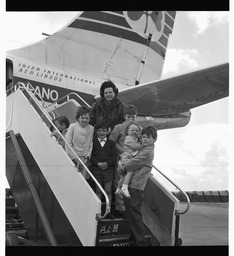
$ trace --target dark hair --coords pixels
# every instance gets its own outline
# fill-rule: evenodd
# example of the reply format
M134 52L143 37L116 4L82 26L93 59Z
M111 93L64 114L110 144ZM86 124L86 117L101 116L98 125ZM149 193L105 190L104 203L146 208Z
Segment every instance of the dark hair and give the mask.
M57 122L55 121L59 122L60 125L65 124L66 128L68 128L70 124L70 123L67 117L65 116L60 116L56 118L53 120L53 123Z
M108 131L109 125L110 124L104 121L102 121L98 122L95 126L95 131L97 131L99 129L107 129Z
M67 129L70 125L70 123L67 117L65 116L60 116L56 118L52 121L54 125L56 123L54 122L59 122L60 125L65 124L65 125ZM51 133L52 131L53 133L54 128L52 125L50 128Z
M133 105L125 105L124 108L124 115L128 115L126 114L131 115L137 115L137 108Z
M110 80L103 82L100 88L100 95L103 99L104 97L104 91L106 88L110 88L110 87L112 88L114 93L115 93L115 98L118 94L118 89L114 83Z
M141 131L141 135L145 134L150 135L152 135L153 139L155 139L156 141L157 137L157 130L153 125L149 125L151 126L148 126L142 129L144 130Z
M80 116L88 114L90 115L90 109L86 106L79 106L76 114L76 119L78 120Z
M138 126L139 130L140 133L142 129L142 128L138 122L134 121L129 121L126 126L125 129L125 135L128 135L128 131L130 126L133 124L137 126Z

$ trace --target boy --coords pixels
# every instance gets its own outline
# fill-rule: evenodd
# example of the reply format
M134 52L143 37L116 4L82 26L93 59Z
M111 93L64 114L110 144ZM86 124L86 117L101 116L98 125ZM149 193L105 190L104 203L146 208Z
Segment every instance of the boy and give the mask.
M93 147L91 156L90 160L91 164L91 171L94 176L104 189L108 196L111 206L112 198L112 192L111 194L112 183L114 176L115 165L117 160L118 153L116 148L115 143L107 138L108 130L108 124L103 122L101 123L97 123L95 127L95 135L93 139ZM99 187L96 185L96 193L100 200L102 199L102 193ZM107 216L107 218L114 218L114 216L111 212Z
M149 176L151 171L154 157L154 144L157 139L157 129L153 126L148 126L142 130L141 134L142 144L143 147L138 153L135 157L127 161L123 166L123 170L129 172L133 172L132 178L131 178L128 189L130 194L130 198L124 197L124 202L126 210L126 215L128 223L130 227L133 238L135 240L136 246L146 246L145 237L145 229L143 220L141 212L141 207L143 200L144 190Z
M123 153L124 151L123 149L124 143L126 136L125 129L129 121L135 121L137 117L137 110L135 106L133 105L126 105L124 108L124 117L125 121L122 123L115 126L109 137L109 139L115 142L116 143L116 147L119 155ZM122 199L120 199L116 194L115 199L115 204L116 212L119 216L120 217L124 217L125 213L125 207ZM115 189L117 189L119 180L120 178L119 174L117 172L117 164L116 164L114 180L114 185Z

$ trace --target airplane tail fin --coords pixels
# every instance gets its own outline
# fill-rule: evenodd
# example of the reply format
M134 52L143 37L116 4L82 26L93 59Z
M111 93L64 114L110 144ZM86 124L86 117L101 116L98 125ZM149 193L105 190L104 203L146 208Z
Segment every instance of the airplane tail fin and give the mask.
M143 83L158 79L161 77L169 36L172 32L176 13L175 11L85 11L80 13L70 22L63 28L47 38L33 45L21 49L21 56L25 55L32 60L37 60L43 63L52 64L73 68L82 73L100 79L110 79L119 84L132 85Z

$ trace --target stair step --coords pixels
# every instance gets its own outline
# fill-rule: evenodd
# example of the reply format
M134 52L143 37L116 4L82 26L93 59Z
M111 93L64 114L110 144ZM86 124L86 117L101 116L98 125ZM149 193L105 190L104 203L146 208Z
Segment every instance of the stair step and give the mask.
M15 201L13 197L6 197L6 207L14 207L15 205Z
M130 237L129 233L128 235L117 235L107 236L104 238L99 239L99 243L105 243L109 242L118 241L126 240L128 241Z
M18 219L20 218L19 213L19 211L17 207L13 206L10 206L6 207L6 220L13 219Z
M103 238L99 239L97 246L130 246L130 236L129 234L127 235L118 235L110 236ZM151 240L152 236L151 235L147 235L145 236L147 244L147 245L151 246Z
M129 235L122 236L118 235L117 236L113 236L104 238L99 240L97 244L97 246L130 246L129 239Z
M25 228L23 223L6 223L6 230L11 230L20 229L24 229Z
M130 246L129 240L130 238L130 228L126 219L121 218L118 218L114 219L102 219L98 221L96 246ZM148 231L146 228L146 240L148 245L152 245L151 244L152 235L148 233Z
M16 230L12 230L14 231L8 230L7 229L6 234L14 234L18 236L23 238L28 239L27 230L25 229L20 229Z

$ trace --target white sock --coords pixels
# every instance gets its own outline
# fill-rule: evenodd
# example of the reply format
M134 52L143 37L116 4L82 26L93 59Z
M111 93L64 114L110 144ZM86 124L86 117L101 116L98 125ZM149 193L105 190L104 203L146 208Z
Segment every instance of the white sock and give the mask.
M127 184L123 184L122 187L123 188L128 189L128 185Z

